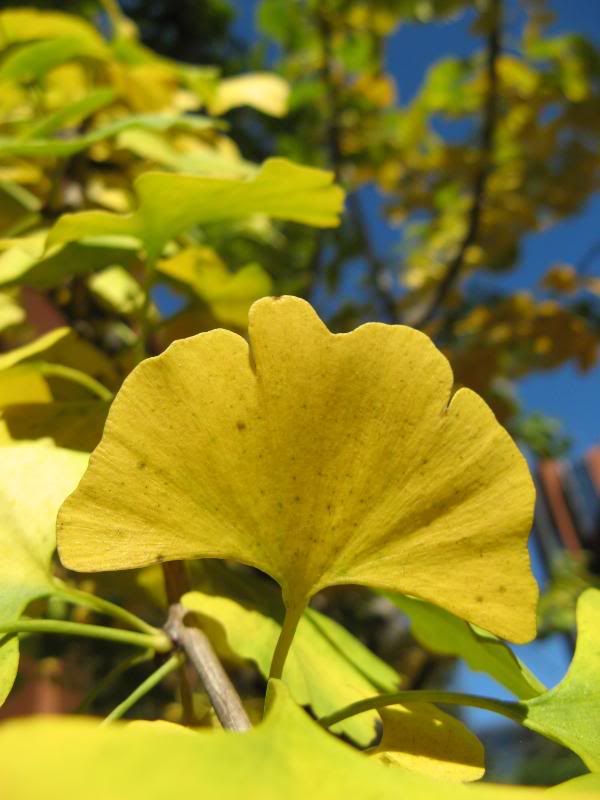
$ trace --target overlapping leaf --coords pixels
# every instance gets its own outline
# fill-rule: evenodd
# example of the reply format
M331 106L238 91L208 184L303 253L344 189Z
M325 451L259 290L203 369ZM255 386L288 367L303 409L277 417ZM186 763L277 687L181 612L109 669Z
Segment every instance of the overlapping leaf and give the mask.
M522 723L529 728L561 743L577 753L592 772L600 772L600 590L589 589L580 596L577 607L578 637L574 657L566 676L557 686L543 694L525 702L526 716Z
M524 459L481 399L469 390L458 391L449 404L452 376L448 363L425 335L402 326L366 325L347 335L331 335L306 302L290 297L257 301L250 313L251 354L245 341L232 333L218 330L175 343L164 355L141 364L125 383L110 411L105 435L80 486L63 507L59 519L59 548L64 564L79 571L121 569L169 559L208 557L235 559L264 570L280 583L287 608L297 617L312 595L325 586L354 583L390 589L425 598L505 638L523 642L534 636L536 592L526 547L535 495Z
M5 623L17 620L31 600L51 594L54 586L50 568L51 557L55 547L55 523L57 510L64 499L75 487L87 463L87 455L39 444L0 447L0 622ZM4 701L13 683L18 662L18 643L15 637L2 640L0 636L0 702Z
M433 652L463 658L471 669L487 673L519 698L526 699L536 696L544 691L545 687L504 643L485 631L476 628L443 609L421 600L401 595L389 595L391 601L410 617L412 633L422 645Z
M56 224L49 236L49 244L77 241L90 236L107 235L134 236L142 242L152 258L158 256L169 239L197 224L233 220L255 214L265 214L274 218L300 222L320 227L330 227L338 224L343 195L341 189L333 184L333 174L321 170L300 166L281 158L273 158L266 161L253 178L241 179L208 177L193 175L147 172L137 179L135 186L138 197L138 208L130 215L119 215L95 210L65 215Z

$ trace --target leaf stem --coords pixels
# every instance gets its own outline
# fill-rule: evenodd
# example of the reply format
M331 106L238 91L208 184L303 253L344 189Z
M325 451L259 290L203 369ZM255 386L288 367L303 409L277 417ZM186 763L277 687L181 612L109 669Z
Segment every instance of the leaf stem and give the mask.
M304 606L299 606L295 608L286 608L285 616L279 637L276 645L271 664L269 678L281 679L286 660L298 625L304 612Z
M136 615L116 604L88 592L65 585L59 585L59 589L56 593L60 598L74 605L84 606L117 619L132 628L148 634L154 635L158 633L159 629L150 625Z
M72 382L78 384L103 401L108 402L112 401L114 395L110 390L101 383L92 377L81 371L64 365L40 361L35 364L35 369L45 376L55 376Z
M518 702L501 701L496 699L471 695L463 693L447 692L439 690L407 690L389 694L379 695L355 702L319 720L323 727L328 728L335 724L348 718L367 711L397 704L424 703L433 703L453 705L465 705L491 711L507 717L517 722L522 722L526 713L524 706Z
M167 652L172 649L172 643L164 632L158 630L153 634L142 633L115 628L84 624L67 621L42 619L29 620L21 619L14 622L0 624L0 634L39 633L68 635L99 639L133 645L159 652Z
M184 659L183 653L175 653L163 664L156 670L144 681L121 703L101 722L102 726L120 718L145 695L153 689L166 676L180 667Z

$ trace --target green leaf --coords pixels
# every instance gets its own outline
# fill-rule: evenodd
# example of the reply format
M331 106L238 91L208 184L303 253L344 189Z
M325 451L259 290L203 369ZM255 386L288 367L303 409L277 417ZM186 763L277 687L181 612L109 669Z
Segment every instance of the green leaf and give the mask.
M123 238L98 237L92 241L73 242L46 248L47 234L42 231L16 241L15 245L0 255L0 286L23 285L42 290L50 289L62 284L71 277L97 271L112 266L131 267L137 260L137 242Z
M110 310L124 316L136 315L143 308L145 295L144 290L131 274L119 266L112 266L92 275L88 280L88 286L99 302Z
M0 447L0 622L5 623L17 620L31 600L51 594L54 587L50 564L55 547L55 521L58 508L65 498L75 487L87 464L86 454L59 449L43 444ZM8 646L8 655L5 651L0 659L0 700L4 700L13 683L16 672L17 660L15 656L17 640L13 637L2 645L0 653Z
M0 66L0 80L27 81L34 81L44 76L49 70L69 60L85 56L96 58L107 58L109 50L105 47L100 47L96 44L92 45L90 41L68 36L63 36L52 39L39 41L24 45L7 55Z
M69 138L43 139L18 139L7 137L0 137L0 157L14 156L29 157L68 157L80 152L96 143L115 136L125 130L138 128L146 130L164 131L177 127L188 130L197 131L215 127L216 123L208 118L197 115L142 114L140 115L130 115L93 130L86 134Z
M96 720L73 717L40 717L6 722L0 729L0 751L3 757L2 789L11 800L37 800L50 797L122 800L161 800L172 795L174 785L180 797L213 800L240 800L240 795L257 800L342 800L403 800L540 800L540 789L484 786L464 786L426 778L403 770L386 768L327 734L292 702L283 684L273 681L270 685L267 716L263 722L245 735L220 731L194 731L165 722L137 722L99 727ZM35 753L35 768L29 754Z
M578 636L574 656L566 676L557 686L543 694L525 702L526 716L522 724L568 747L581 758L591 771L600 772L600 590L588 589L580 596L577 607Z
M50 232L49 244L77 241L91 236L106 235L133 236L142 241L151 259L158 256L168 240L195 225L239 219L254 214L265 214L274 218L299 222L320 227L331 227L338 224L343 198L342 190L333 184L333 174L317 169L300 166L281 158L274 158L266 161L255 176L247 179L228 179L192 175L146 172L137 179L135 185L139 206L132 214L122 215L99 211L91 211L63 215Z
M110 87L104 87L90 91L83 97L45 116L38 117L20 133L20 139L39 139L47 136L67 125L72 126L76 125L98 110L110 104L117 96L116 90Z
M218 82L215 92L209 103L208 107L211 114L220 115L233 108L246 105L256 108L266 114L277 117L284 116L287 111L289 91L289 85L284 79L274 73L264 72L256 72L223 79Z
M324 716L353 701L371 696L381 691L395 691L401 678L393 669L379 659L346 630L332 620L312 609L307 609L299 625L283 675L294 699L301 705L310 705L318 717ZM182 598L183 605L200 615L202 628L212 639L222 657L237 656L254 662L267 678L274 649L281 630L284 609L280 594L275 586L250 575L238 576L215 565L207 566L211 591L193 591ZM377 712L369 712L342 723L333 730L346 734L358 743L365 746L374 740Z
M412 633L421 645L433 652L462 658L472 670L485 672L521 699L529 699L545 691L545 687L518 658L506 644L491 634L460 619L448 611L416 598L393 594L388 594L389 599L410 618Z

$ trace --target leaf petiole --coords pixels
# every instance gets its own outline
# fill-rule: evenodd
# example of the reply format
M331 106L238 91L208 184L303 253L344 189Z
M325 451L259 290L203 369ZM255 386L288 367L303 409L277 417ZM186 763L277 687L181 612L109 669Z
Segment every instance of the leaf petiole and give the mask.
M341 721L364 712L397 704L428 703L455 705L463 705L479 708L500 714L520 723L526 717L526 708L519 702L504 701L462 693L448 692L437 690L407 690L389 694L379 695L352 703L334 713L320 719L319 722L323 727L328 728Z
M155 635L159 630L143 620L141 618L118 605L88 592L65 585L59 583L57 591L54 594L72 605L78 605L89 608L112 617L118 620L132 628L148 634Z
M165 633L158 630L153 634L144 633L120 629L72 622L68 621L40 619L30 620L21 619L14 622L0 624L0 634L39 633L50 633L100 639L138 646L158 652L169 652L173 646L171 641Z

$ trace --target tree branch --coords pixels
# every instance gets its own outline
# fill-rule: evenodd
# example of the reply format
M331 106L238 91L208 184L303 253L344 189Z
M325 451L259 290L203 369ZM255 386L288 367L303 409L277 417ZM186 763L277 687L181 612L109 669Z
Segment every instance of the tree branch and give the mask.
M184 623L185 610L181 604L177 603L170 606L168 621L164 629L174 643L183 649L198 673L219 719L224 728L240 732L249 730L251 725L239 696L223 667L206 635L198 628L187 627Z
M487 184L492 164L493 143L498 115L498 60L501 52L502 24L502 0L490 0L489 11L489 30L487 38L486 72L487 80L487 93L483 113L480 134L480 152L479 165L474 178L472 190L472 202L468 219L467 229L455 255L448 265L445 275L437 286L430 304L418 320L414 323L414 327L421 327L430 322L436 314L456 282L464 265L465 256L469 248L476 243L480 230L481 217L484 204Z

